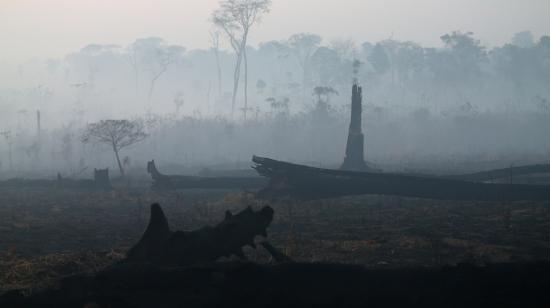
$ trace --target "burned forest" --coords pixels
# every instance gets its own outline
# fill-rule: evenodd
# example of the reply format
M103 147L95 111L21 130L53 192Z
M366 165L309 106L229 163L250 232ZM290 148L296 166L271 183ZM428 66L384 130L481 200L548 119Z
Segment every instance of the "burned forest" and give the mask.
M339 0L191 0L45 1L31 0L0 3L0 298L0 307L78 307L83 308L136 307L550 307L550 15L550 3L544 0L417 0Z

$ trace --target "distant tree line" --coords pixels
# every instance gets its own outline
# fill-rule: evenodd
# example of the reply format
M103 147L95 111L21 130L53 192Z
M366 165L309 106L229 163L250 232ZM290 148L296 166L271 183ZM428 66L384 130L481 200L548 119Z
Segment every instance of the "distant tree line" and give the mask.
M133 147L124 151L144 160L163 155L168 160L198 161L224 159L245 160L259 149L277 156L292 152L294 157L314 161L340 161L342 145L328 149L337 140L343 140L349 119L350 87L354 80L363 85L366 132L366 147L376 144L366 155L396 153L462 151L479 152L494 147L503 152L520 146L546 149L540 138L550 114L550 36L536 38L528 31L517 33L506 45L490 48L483 45L473 33L457 31L441 35L441 47L425 47L415 42L390 39L360 43L349 40L326 41L319 34L297 33L283 40L264 42L255 47L243 43L242 25L226 24L238 36L236 50L228 41L228 36L219 20L211 34L212 47L208 49L193 49L171 44L159 37L141 38L125 46L91 44L60 59L21 64L16 71L18 86L0 85L0 162L2 171L36 165L39 157L62 157L71 170L82 170L92 158L100 161L105 148L78 142L78 136L109 119L142 119L142 133L151 136ZM116 153L121 148L114 146L115 162L123 174L125 159ZM269 1L258 2L257 13L259 17L269 10ZM215 16L231 19L224 10L230 7L220 7ZM37 109L42 116L43 128L36 128ZM243 67L236 68L240 56ZM112 159L112 152L104 156ZM243 82L234 80L243 77Z

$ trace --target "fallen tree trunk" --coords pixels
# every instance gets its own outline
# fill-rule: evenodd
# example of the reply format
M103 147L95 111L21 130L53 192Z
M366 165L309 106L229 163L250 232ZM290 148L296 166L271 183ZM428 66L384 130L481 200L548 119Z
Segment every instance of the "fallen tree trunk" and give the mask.
M153 179L153 183L152 187L158 189L255 189L263 187L267 184L266 178L258 177L217 177L195 176L167 175L160 173L156 167L154 160L148 163L147 169Z
M446 176L447 178L468 181L481 182L508 178L512 182L514 177L529 175L550 173L550 164L538 164L534 165L530 165L496 169L472 173L459 175L454 175Z
M375 194L450 200L487 201L550 200L550 187L538 185L499 184L483 183L433 176L398 174L346 171L316 168L253 156L254 167L258 173L270 179L269 185L258 193L259 197L265 197L269 198L287 196L310 199L336 197L348 195Z

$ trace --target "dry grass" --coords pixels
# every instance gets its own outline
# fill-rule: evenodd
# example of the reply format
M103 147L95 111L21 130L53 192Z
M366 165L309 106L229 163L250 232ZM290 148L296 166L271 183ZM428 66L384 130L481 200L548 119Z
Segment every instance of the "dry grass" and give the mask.
M275 210L275 218L269 230L270 242L295 260L307 262L336 262L360 264L370 267L437 266L467 261L482 262L502 262L550 258L550 203L515 202L511 203L454 202L381 196L360 196L324 200L301 202L293 201L269 202ZM269 203L254 198L250 193L195 191L154 192L150 191L89 193L69 191L31 191L0 191L0 290L24 288L40 288L66 275L97 270L121 258L123 249L135 243L146 228L151 203L158 202L162 205L172 228L176 230L192 230L221 221L226 210L239 211L250 205L256 209ZM267 262L269 258L263 250L245 249L246 256L257 262Z
M0 256L0 292L13 289L24 289L30 292L49 286L56 282L59 278L76 273L87 273L97 271L123 258L121 251L113 251L106 252L94 252L90 251L58 253L49 254L32 258L20 258L13 254L8 253Z

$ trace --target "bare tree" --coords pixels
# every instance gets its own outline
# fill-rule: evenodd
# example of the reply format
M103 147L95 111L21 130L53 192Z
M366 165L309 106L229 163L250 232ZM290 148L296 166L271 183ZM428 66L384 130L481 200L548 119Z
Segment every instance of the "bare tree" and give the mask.
M169 46L169 47L162 49L157 50L155 59L153 57L153 63L150 67L151 77L149 90L148 97L148 101L150 104L153 94L154 88L158 79L167 71L169 66L176 61L179 54L184 52L182 47L176 46Z
M331 87L325 86L318 86L313 89L313 95L317 97L317 103L318 107L321 106L328 106L329 100L330 100L330 96L340 94L336 90Z
M180 46L174 45L167 46L161 38L153 37L142 39L136 40L129 48L130 53L129 60L137 75L137 65L141 63L143 69L148 72L150 77L149 82L149 89L147 97L147 104L150 105L156 84L158 80L169 68L173 64L181 60L185 51L185 48Z
M212 20L215 25L223 30L228 37L230 44L236 55L236 62L234 72L234 79L232 101L232 117L234 113L236 98L240 78L241 66L244 59L244 115L246 121L246 110L248 110L248 97L247 93L248 87L248 63L246 50L248 35L252 26L256 23L260 21L262 14L268 13L271 5L271 0L220 0L220 8L213 12Z
M120 150L141 141L145 139L148 135L145 131L144 123L140 120L102 120L99 122L88 124L81 138L82 143L88 143L93 141L105 144L111 146L114 152L121 175L125 176L124 168L121 162L119 155Z

